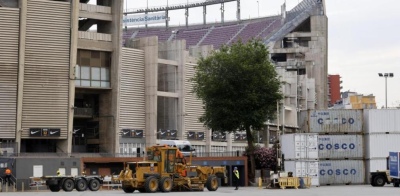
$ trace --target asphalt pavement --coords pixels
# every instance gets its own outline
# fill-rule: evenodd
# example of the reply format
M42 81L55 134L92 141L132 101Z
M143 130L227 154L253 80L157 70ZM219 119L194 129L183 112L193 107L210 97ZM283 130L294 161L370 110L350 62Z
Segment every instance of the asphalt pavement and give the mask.
M121 190L103 190L95 192L90 191L78 192L77 191L67 192L62 191L55 193L53 193L47 190L36 191L32 190L25 192L8 192L6 196L11 196L15 195L22 196L63 196L71 195L86 196L95 196L132 195L142 195L144 194L150 196L154 195L171 196L234 196L264 196L268 195L291 196L349 196L353 195L372 196L396 196L400 195L400 189L389 185L382 187L373 187L369 185L345 185L341 186L328 186L312 187L308 189L296 189L288 188L283 190L281 189L269 189L253 187L240 187L239 190L234 190L234 187L220 187L216 192L210 192L206 190L202 192L182 192L160 193L140 193L136 191L133 193L125 193ZM3 191L0 195L5 193Z

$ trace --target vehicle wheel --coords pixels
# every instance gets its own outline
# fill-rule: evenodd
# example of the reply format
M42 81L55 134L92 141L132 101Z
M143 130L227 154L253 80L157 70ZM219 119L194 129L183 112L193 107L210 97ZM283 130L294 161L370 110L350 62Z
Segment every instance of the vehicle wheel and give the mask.
M146 177L145 184L145 188L146 192L151 193L157 192L158 188L158 181L156 177L152 176L151 176L147 178Z
M371 186L375 187L376 186L374 180L374 178L371 178L371 183L370 181Z
M159 182L159 187L161 192L170 192L172 188L173 183L171 178L167 177L162 177Z
M49 188L51 191L52 192L59 192L60 190L60 186L58 185L50 185Z
M211 175L207 178L206 185L207 189L210 191L215 191L217 190L219 185L218 186L218 181L216 176L215 175Z
M141 193L145 193L147 191L143 188L141 188L137 190Z
M87 188L88 187L87 182L85 179L81 179L77 180L77 181L75 186L77 191L85 191Z
M89 185L88 186L91 191L98 191L100 187L100 183L99 180L95 179L91 179L89 182Z
M126 193L133 193L135 190L133 187L129 186L122 186L123 191Z
M383 177L385 176L379 175L374 178L374 182L375 186L384 186L386 182L385 178Z
M399 181L395 181L394 183L393 181L393 186L395 187L399 187Z
M69 179L66 179L63 181L62 188L65 192L69 192L73 190L75 185L74 186L74 181L72 179L68 178Z

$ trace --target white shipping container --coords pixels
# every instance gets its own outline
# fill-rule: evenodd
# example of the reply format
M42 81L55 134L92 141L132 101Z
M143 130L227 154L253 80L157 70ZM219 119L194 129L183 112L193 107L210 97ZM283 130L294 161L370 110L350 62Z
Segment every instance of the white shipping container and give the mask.
M371 133L378 133L393 132L400 133L400 121L397 119L400 119L400 110L398 109L367 109L369 110L364 110L364 127L366 132Z
M318 155L320 159L334 159L355 158L363 158L364 154L363 145L363 136L359 135L318 135Z
M281 150L284 155L284 159L286 160L303 159L314 159L312 160L318 159L318 150L317 148L318 136L317 134L309 133L304 133L300 134L287 134L281 135Z
M372 159L367 161L366 164L366 171L367 173L374 172L379 171L377 170L384 171L382 170L387 170L387 159L385 158L382 158L378 159Z
M284 168L286 172L293 172L293 176L298 177L311 177L311 185L315 186L319 186L319 180L318 171L319 162L317 161L284 161Z
M348 109L343 109L341 110L312 110L308 111L308 132L313 133L342 133L346 132L353 133L358 133L362 132L363 119L362 110Z
M400 138L400 133L381 134L377 133L370 133L372 134L365 135L366 151L366 157L371 159L376 158L385 158L389 155L389 151L399 151L400 153L400 144L399 146Z
M321 185L347 184L361 184L365 183L365 168L363 160L321 160L319 163L319 181Z

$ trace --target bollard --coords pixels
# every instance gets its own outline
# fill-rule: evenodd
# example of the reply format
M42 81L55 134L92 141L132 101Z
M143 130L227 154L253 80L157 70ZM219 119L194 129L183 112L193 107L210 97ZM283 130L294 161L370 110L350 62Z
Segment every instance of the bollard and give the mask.
M24 192L24 182L22 182L22 192Z
M5 188L6 186L5 190L6 188L5 192L8 192L8 187L6 182Z
M262 178L261 177L257 178L259 179L258 184L258 188L261 189L262 187Z

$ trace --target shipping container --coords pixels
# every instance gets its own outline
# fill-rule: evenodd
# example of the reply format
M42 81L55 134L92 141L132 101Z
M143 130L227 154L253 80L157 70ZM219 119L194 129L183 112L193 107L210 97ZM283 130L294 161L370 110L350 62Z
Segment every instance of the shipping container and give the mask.
M366 161L366 173L369 174L370 172L383 171L388 169L387 164L387 159L385 158L380 158L378 159L371 159Z
M363 136L359 135L318 135L318 157L321 159L346 159L344 158L352 159L362 159L364 156L363 151L364 153L363 146Z
M397 119L400 119L400 110L398 109L367 109L369 110L364 110L364 123L365 131L368 133L400 133L400 121Z
M363 160L319 160L319 183L322 185L348 184L365 184L365 168Z
M281 150L285 160L289 160L308 159L317 160L318 158L318 151L317 147L318 139L318 135L316 134L308 133L304 133L302 134L287 134L281 135Z
M399 143L400 139L400 133L381 134L379 133L373 133L363 136L365 137L366 155L367 158L386 158L388 155L389 151L400 151L400 147Z
M344 109L342 110L312 110L308 111L308 118L307 120L308 128L307 132L314 133L362 133L363 119L362 110L348 109Z
M296 177L310 177L311 179L311 185L315 186L319 186L319 180L318 171L319 162L317 161L304 161L298 160L300 161L284 161L284 168L285 172L293 172L293 176Z
M399 179L400 177L400 170L399 166L400 162L400 153L396 151L397 152L389 152L389 161L388 166L389 164L389 169L390 177L393 178Z

